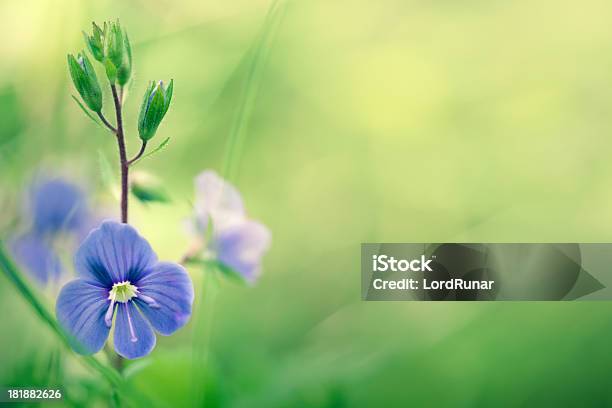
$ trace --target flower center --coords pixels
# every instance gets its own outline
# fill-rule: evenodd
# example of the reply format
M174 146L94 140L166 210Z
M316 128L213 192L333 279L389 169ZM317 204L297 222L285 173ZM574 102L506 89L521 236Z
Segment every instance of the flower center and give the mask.
M115 283L109 293L108 299L111 300L111 303L117 302L126 303L132 298L137 296L138 292L138 288L130 283L128 280L123 282Z

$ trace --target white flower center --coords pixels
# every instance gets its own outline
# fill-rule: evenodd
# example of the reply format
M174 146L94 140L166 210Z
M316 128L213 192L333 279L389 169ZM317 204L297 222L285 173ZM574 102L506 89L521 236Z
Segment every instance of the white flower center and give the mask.
M115 283L109 293L108 299L111 300L111 303L118 302L123 303L127 303L129 300L138 295L138 288L130 283L128 280L123 282Z

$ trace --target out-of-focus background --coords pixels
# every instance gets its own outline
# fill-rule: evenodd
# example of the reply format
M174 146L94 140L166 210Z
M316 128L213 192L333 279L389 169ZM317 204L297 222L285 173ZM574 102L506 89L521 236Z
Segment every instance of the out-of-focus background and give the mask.
M36 173L58 173L86 185L90 196L113 217L118 205L101 177L100 156L116 166L115 140L86 118L70 96L75 92L66 68L66 54L83 49L81 30L90 30L90 22L119 18L129 32L135 61L135 78L125 106L129 151L137 150L136 115L148 79L175 79L174 101L153 143L172 137L167 149L137 166L160 178L172 200L168 205L131 203L131 220L164 260L178 260L190 244L184 225L191 212L194 176L207 167L224 172L230 135L238 135L227 175L241 190L250 216L268 225L273 235L273 246L265 258L263 276L253 288L222 280L213 310L205 317L211 328L203 383L194 384L192 361L193 322L171 337L160 339L152 355L128 367L130 388L160 406L190 406L196 388L209 407L362 406L600 406L612 403L609 379L611 368L612 305L607 302L435 303L400 302L368 303L360 301L360 242L612 242L612 35L612 5L605 1L373 1L295 0L274 5L268 0L187 2L134 0L87 2L60 0L5 0L0 5L0 230L7 235L18 222L24 190ZM66 392L65 406L104 406L109 402L107 385L57 342L3 275L0 279L0 386L60 385ZM201 270L191 268L198 304L201 300ZM54 287L41 291L52 308Z

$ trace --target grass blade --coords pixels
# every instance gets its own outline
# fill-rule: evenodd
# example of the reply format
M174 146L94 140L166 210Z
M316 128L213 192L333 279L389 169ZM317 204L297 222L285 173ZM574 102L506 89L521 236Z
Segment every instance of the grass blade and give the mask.
M283 1L276 0L271 4L259 34L249 52L251 54L248 69L247 76L239 104L235 119L232 124L228 141L228 145L224 161L223 176L228 180L234 180L240 159L242 148L244 141L244 134L249 122L250 118L260 85L262 73L274 40L275 35L283 16L286 7Z

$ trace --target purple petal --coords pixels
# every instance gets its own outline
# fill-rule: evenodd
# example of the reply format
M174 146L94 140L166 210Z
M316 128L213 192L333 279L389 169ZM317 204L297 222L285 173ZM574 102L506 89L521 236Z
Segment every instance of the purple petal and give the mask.
M140 294L134 299L142 312L158 333L168 336L186 324L190 317L194 295L193 287L190 277L182 266L168 262L160 262L151 269L149 274L136 283Z
M195 205L197 222L202 231L206 231L210 218L212 221L213 227L217 230L223 229L230 225L243 220L245 216L245 212L242 200L240 194L236 188L224 180L211 170L207 170L199 174L195 180L195 188L196 192Z
M82 224L87 217L87 207L84 194L78 186L60 179L49 179L40 181L34 184L31 194L31 207L34 226L34 230L39 233L54 233L64 230L75 230Z
M139 358L147 355L154 349L156 342L156 337L148 322L143 317L132 301L125 303L120 303L117 308L115 324L114 342L114 346L117 353L126 358L131 359Z
M254 282L260 274L261 266L261 259L270 246L271 240L271 233L263 224L253 221L247 221L220 232L216 237L214 247L217 253L218 260L226 266L239 273L245 279L250 282Z
M108 299L108 290L81 279L76 279L66 284L61 290L57 300L56 313L59 322L72 338L74 350L82 354L91 354L101 350L108 336L110 328L104 323L104 316L110 303Z
M62 273L62 266L59 258L51 248L47 244L42 237L32 234L28 234L20 237L11 242L10 247L17 263L22 267L34 278L42 284L46 284L50 279L54 280Z
M115 283L127 280L132 282L137 281L144 272L156 263L157 258L149 244L132 226L111 221L104 221L99 228L92 231L81 245L75 257L76 270L80 275L97 281L108 287Z

